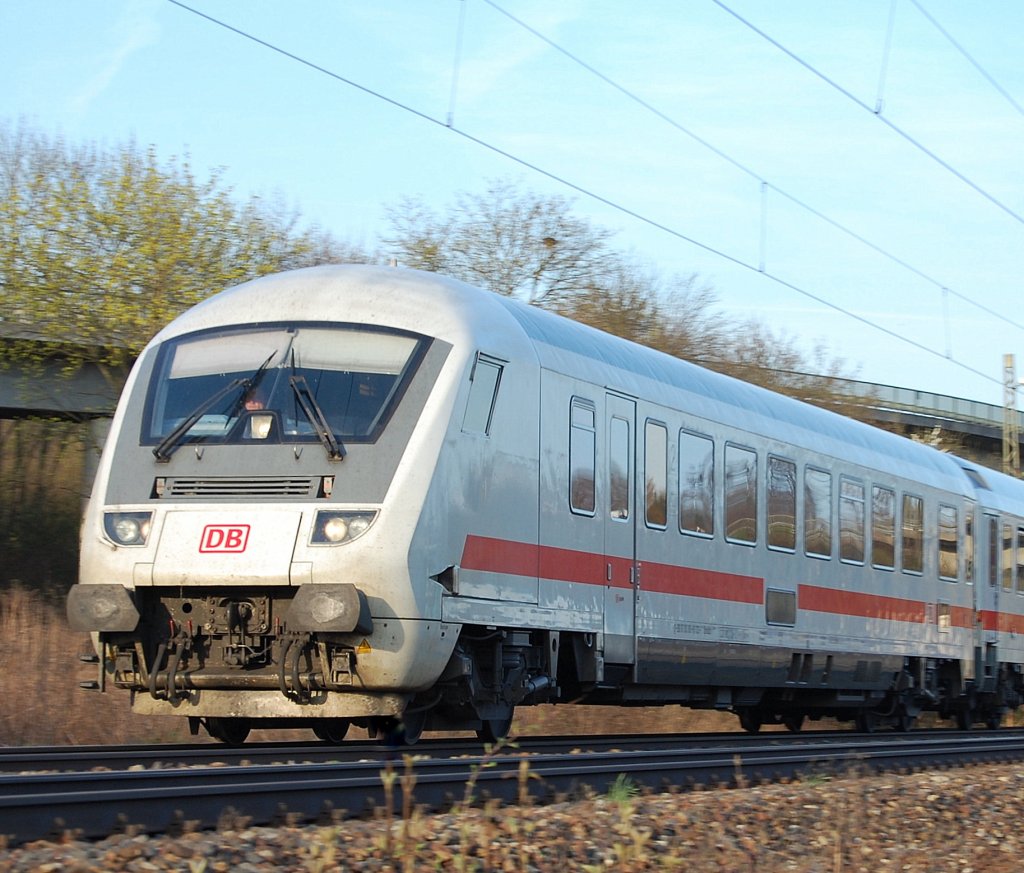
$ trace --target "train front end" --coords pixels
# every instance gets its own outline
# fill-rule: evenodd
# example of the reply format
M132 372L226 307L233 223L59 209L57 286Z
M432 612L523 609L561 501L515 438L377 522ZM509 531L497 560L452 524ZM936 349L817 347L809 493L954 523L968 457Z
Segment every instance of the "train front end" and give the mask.
M68 596L68 613L73 629L92 632L101 661L100 680L130 690L136 713L184 715L222 740L240 742L252 727L309 725L323 738L339 738L351 722L384 731L397 724L414 693L430 686L447 663L456 636L440 622L440 585L410 578L408 550L448 417L444 388L437 388L450 346L394 323L394 303L369 273L340 283L329 268L260 280L219 295L177 320L154 340L137 362L116 415L84 522L80 579Z

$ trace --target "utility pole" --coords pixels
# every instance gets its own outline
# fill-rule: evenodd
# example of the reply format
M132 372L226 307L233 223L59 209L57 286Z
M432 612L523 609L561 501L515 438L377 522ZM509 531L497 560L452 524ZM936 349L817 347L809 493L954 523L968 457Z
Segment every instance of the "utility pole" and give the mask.
M1017 381L1015 371L1015 359L1013 354L1005 354L1003 359L1004 411L1003 438L1003 471L1008 474L1020 478L1019 434L1017 404Z

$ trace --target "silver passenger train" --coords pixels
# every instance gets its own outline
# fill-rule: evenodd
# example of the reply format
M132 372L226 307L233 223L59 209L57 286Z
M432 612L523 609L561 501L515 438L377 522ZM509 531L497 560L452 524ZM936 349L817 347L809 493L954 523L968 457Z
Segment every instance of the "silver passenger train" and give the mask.
M746 730L833 716L868 731L882 724L908 730L922 711L995 728L1024 692L1024 484L991 470L456 281L404 269L342 266L306 269L258 279L218 294L174 320L141 353L117 409L84 522L80 578L67 599L72 628L93 633L103 682L130 690L134 712L185 716L224 742L242 743L252 727L307 726L325 741L340 741L351 723L413 742L424 729L471 730L490 740L508 732L516 706L545 702L616 705L670 704L735 712Z

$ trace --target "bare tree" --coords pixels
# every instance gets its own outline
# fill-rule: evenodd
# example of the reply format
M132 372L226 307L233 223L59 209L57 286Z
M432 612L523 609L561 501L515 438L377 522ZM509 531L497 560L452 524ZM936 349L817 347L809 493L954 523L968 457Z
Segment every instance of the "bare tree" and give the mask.
M833 379L853 378L846 372L846 364L843 359L830 356L822 343L815 344L809 355L799 348L797 339L782 333L776 333L756 318L734 325L730 332L725 354L702 363L711 368L751 383L857 418L865 418L865 397L857 397L835 389Z
M827 381L807 374L812 370L836 376L844 367L842 360L828 360L823 348L816 348L810 361L790 338L775 335L759 321L733 322L721 313L714 289L696 274L664 277L657 269L611 246L612 233L572 214L573 202L563 197L539 195L507 180L492 181L482 194L461 193L447 212L434 211L419 198L407 198L387 210L391 231L383 243L404 265L444 273L551 310L576 320L750 382L828 406L840 406L840 397L829 389Z
M407 198L387 212L393 231L383 242L407 266L444 273L507 296L516 296L532 304L554 307L591 287L616 265L617 257L607 244L612 234L572 215L570 200L523 191L509 180L492 181L482 195L462 193L447 214L441 217L417 198Z

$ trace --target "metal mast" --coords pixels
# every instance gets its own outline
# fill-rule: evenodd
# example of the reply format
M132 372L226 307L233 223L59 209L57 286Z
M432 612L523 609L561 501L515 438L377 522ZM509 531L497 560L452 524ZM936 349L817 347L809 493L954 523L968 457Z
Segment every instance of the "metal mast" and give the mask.
M1003 359L1004 411L1003 438L1003 471L1016 477L1020 477L1019 435L1017 406L1017 381L1015 371L1015 359L1013 354L1005 354Z

